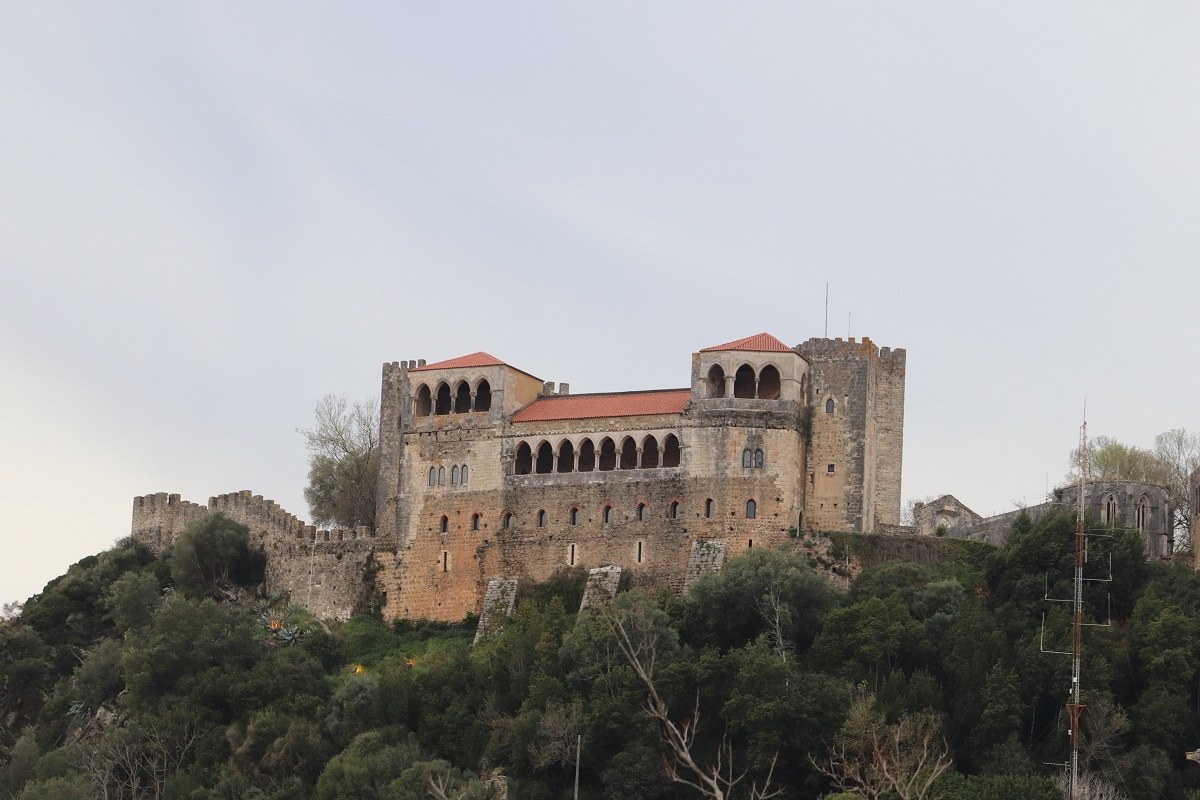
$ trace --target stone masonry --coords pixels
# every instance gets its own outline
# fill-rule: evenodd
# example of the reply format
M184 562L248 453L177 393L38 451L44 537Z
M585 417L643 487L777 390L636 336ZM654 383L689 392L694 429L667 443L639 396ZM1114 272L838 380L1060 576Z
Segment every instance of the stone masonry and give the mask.
M207 506L184 502L176 495L148 495L134 500L133 535L161 551L193 519L218 509L251 528L252 539L268 553L267 591L286 593L321 616L344 618L373 600L380 603L385 617L455 620L486 612L486 594L523 580L541 582L565 568L620 568L634 586L683 590L688 579L753 546L777 546L804 530L886 531L899 522L903 438L905 351L852 340L813 339L791 348L766 333L694 352L689 387L638 392L574 395L483 352L428 365L422 359L385 364L382 375L378 507L375 531L317 531L263 498L243 492L211 498ZM721 556L702 565L697 550Z

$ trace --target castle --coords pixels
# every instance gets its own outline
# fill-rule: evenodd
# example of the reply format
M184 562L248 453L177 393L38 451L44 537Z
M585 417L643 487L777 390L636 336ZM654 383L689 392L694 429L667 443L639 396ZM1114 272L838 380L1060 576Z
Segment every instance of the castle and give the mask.
M216 509L249 526L255 543L267 552L267 586L322 616L344 618L375 596L386 618L460 619L510 595L517 581L544 581L563 568L611 568L604 576L627 572L635 585L682 589L691 576L749 548L776 546L801 530L885 531L899 525L906 352L863 341L815 338L793 348L765 333L700 350L692 355L690 387L631 392L570 395L568 384L546 382L483 352L430 364L420 360L384 364L381 390L378 507L375 530L315 531L271 502L247 492L213 497L205 507L165 493L134 498L133 535L161 550L193 519Z

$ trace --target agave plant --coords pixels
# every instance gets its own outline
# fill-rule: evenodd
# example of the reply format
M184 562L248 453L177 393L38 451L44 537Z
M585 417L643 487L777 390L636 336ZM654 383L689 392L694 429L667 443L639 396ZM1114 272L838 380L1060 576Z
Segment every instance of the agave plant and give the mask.
M300 628L293 626L288 626L282 628L276 632L278 639L285 644L292 646L298 644L303 637L304 633Z

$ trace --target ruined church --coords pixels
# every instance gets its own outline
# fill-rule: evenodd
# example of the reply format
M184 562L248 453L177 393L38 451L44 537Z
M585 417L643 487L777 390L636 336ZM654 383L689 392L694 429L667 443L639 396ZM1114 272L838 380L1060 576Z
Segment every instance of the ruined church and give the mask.
M268 500L243 492L211 498L205 507L165 493L134 498L133 534L157 549L165 548L190 520L216 509L249 526L255 543L267 552L267 588L322 616L342 618L374 601L386 617L456 620L477 612L522 581L544 581L563 568L610 569L605 575L627 574L634 585L682 589L692 576L752 547L774 547L803 530L884 531L900 522L906 352L862 341L815 338L793 348L764 333L693 352L688 387L578 395L483 352L434 363L418 360L384 364L381 389L378 512L374 529L316 531Z

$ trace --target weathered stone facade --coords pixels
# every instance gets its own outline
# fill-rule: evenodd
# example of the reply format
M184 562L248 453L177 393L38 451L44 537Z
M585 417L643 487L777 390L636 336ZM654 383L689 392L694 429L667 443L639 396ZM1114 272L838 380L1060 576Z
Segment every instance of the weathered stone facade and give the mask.
M1174 513L1168 492L1164 487L1132 481L1102 480L1087 482L1085 509L1102 525L1135 530L1142 535L1147 557L1153 559L1170 558L1174 549ZM934 532L938 524L935 520L948 521L951 517L939 515L940 511L953 507L955 523L947 525L946 536L983 541L999 546L1005 545L1013 523L1023 513L1035 521L1053 510L1073 510L1079 507L1079 485L1071 485L1054 490L1053 499L1044 503L986 518L981 517L948 495L915 510L918 532L927 535Z
M683 589L686 579L754 546L778 546L802 530L876 531L899 523L903 438L905 350L875 347L870 341L814 339L793 348L764 333L694 353L689 388L575 396L484 353L427 365L423 360L383 365L380 428L380 468L376 531L319 532L248 492L211 499L207 508L163 494L134 499L134 535L157 548L166 547L189 520L216 509L249 526L256 542L268 552L268 590L285 591L323 616L344 617L374 591L386 616L453 620L484 611L487 587L512 587L512 580L544 581L563 568L619 567L634 585Z

